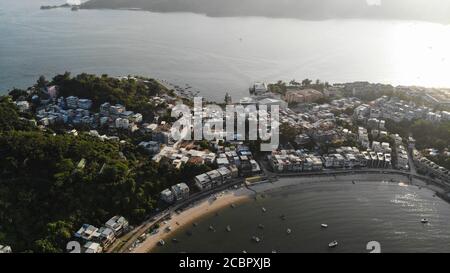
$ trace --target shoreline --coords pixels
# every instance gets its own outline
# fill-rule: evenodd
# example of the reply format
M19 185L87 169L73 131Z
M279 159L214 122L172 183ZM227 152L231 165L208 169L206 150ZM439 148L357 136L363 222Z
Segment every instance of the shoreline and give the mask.
M233 204L238 204L250 200L255 193L244 187L240 188L235 190L225 190L214 195L191 204L180 212L179 214L173 214L170 219L160 223L159 232L152 235L148 235L144 241L137 247L130 251L132 253L147 253L152 252L153 249L158 246L158 242L161 240L165 240L173 234L173 232L192 224L196 220L218 211ZM171 231L167 232L166 227L171 227ZM212 197L215 196L216 200Z
M324 177L291 177L281 178L275 182L260 182L249 186L249 188L243 187L233 190L226 190L220 193L212 195L218 197L214 201L212 196L192 204L185 208L181 213L172 215L171 219L166 221L166 224L161 223L157 234L147 236L142 243L130 251L132 253L151 253L158 245L159 240L166 240L172 236L173 232L192 224L196 220L209 215L233 204L237 204L252 200L256 195L270 192L276 190L309 184L320 184L337 182L338 183L348 182L363 183L378 182L383 181L401 186L415 186L421 188L425 188L436 193L438 197L446 201L437 194L440 192L438 188L423 181L415 179L411 182L403 175L397 174L393 175L385 174L372 174L366 175L363 180L358 174L353 174L349 175L343 175ZM172 228L170 232L165 231L168 226Z

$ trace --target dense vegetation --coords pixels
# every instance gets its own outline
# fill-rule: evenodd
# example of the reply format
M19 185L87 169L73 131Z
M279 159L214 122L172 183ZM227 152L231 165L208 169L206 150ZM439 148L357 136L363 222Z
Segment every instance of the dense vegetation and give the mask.
M19 115L15 106L12 102L10 97L0 97L0 130L32 130L33 128L32 124L28 120L22 119Z
M396 133L400 134L403 137L407 137L411 135L416 139L416 147L420 150L428 148L435 148L439 150L442 150L450 147L450 122L433 123L429 121L420 119L411 122L407 121L404 121L397 123L391 121L387 121L386 126L389 132Z
M135 225L152 213L157 204L159 192L165 188L180 182L186 182L210 167L204 166L186 166L179 171L166 162L157 164L130 142L124 143L105 141L82 133L76 136L62 132L55 134L50 130L40 130L20 114L10 97L0 97L0 243L11 245L14 251L55 252L64 251L66 243L81 224L87 223L99 226L111 217L118 214L125 216ZM61 84L63 94L90 98L101 101L123 102L130 107L139 107L138 100L147 101L154 91L141 86L138 83L104 77L99 78L85 74L72 78L67 74L53 79L54 83ZM15 90L10 96L27 96L26 92Z
M415 121L403 121L399 123L395 123L389 120L386 124L388 131L399 134L403 137L406 138L411 135L416 139L416 149L421 150L431 148L437 149L441 152L450 148L450 122L433 123L426 120L417 120ZM441 154L441 155L434 157L428 157L435 163L448 169L450 169L450 157Z

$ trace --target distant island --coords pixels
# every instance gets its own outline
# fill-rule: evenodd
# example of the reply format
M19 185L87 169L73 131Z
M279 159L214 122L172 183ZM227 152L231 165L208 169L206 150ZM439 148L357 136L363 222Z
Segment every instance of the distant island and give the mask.
M66 3L65 4L59 5L44 5L39 8L42 10L47 10L59 8L70 8L74 11L79 9L80 6L78 5L73 5Z
M59 8L66 8L70 7L70 5L66 3L67 4L57 5L44 5L40 7L40 9L45 10Z
M330 0L286 0L284 1L274 0L160 0L89 0L80 6L84 9L138 9L159 12L188 12L205 14L209 16L218 17L245 16L261 16L279 18L294 18L308 20L349 19L355 18L364 19L414 20L437 22L446 24L450 23L450 18L447 13L450 8L450 3L444 3L438 0L415 0L417 1L403 0L377 1L371 0L344 0L340 1Z

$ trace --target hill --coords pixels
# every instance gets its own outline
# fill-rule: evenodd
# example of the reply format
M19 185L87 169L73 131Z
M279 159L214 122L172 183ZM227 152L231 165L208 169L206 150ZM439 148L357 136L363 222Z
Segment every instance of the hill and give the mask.
M450 17L447 16L450 12L450 2L442 0L320 0L209 0L90 0L83 4L81 8L90 9L140 9L161 12L186 12L201 13L210 16L261 16L283 18L294 18L310 20L340 19L345 18L378 19L407 20L419 20L446 23L450 23Z

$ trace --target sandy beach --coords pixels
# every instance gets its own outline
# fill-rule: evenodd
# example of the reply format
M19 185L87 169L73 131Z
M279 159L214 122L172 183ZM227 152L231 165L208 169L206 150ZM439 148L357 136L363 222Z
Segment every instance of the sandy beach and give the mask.
M215 212L230 205L251 200L255 193L259 194L282 188L295 186L304 184L323 183L329 183L346 181L364 182L375 182L384 181L389 182L392 178L394 183L404 184L408 184L407 179L401 175L377 174L367 174L362 181L361 175L326 176L281 178L273 183L268 182L251 185L249 189L244 187L237 189L229 190L216 194L216 198L211 197L197 202L184 209L181 213L172 215L171 219L161 224L158 233L151 235L147 235L146 239L130 252L135 253L144 253L151 252L154 247L157 247L160 240L166 240L175 231L187 225L193 224L195 220ZM432 190L438 190L430 187L418 180L412 182L417 186L429 187ZM166 230L167 226L171 228L171 232Z
M227 190L221 193L215 194L216 198L211 197L192 204L188 207L184 209L181 213L172 215L171 219L161 223L158 234L148 235L144 242L143 242L130 252L135 253L144 253L151 252L152 249L157 246L160 240L166 240L171 234L171 233L184 226L193 224L195 220L199 218L215 212L227 206L231 206L231 204L239 204L239 203L250 199L255 193L243 187L235 190ZM170 226L171 231L165 230Z

